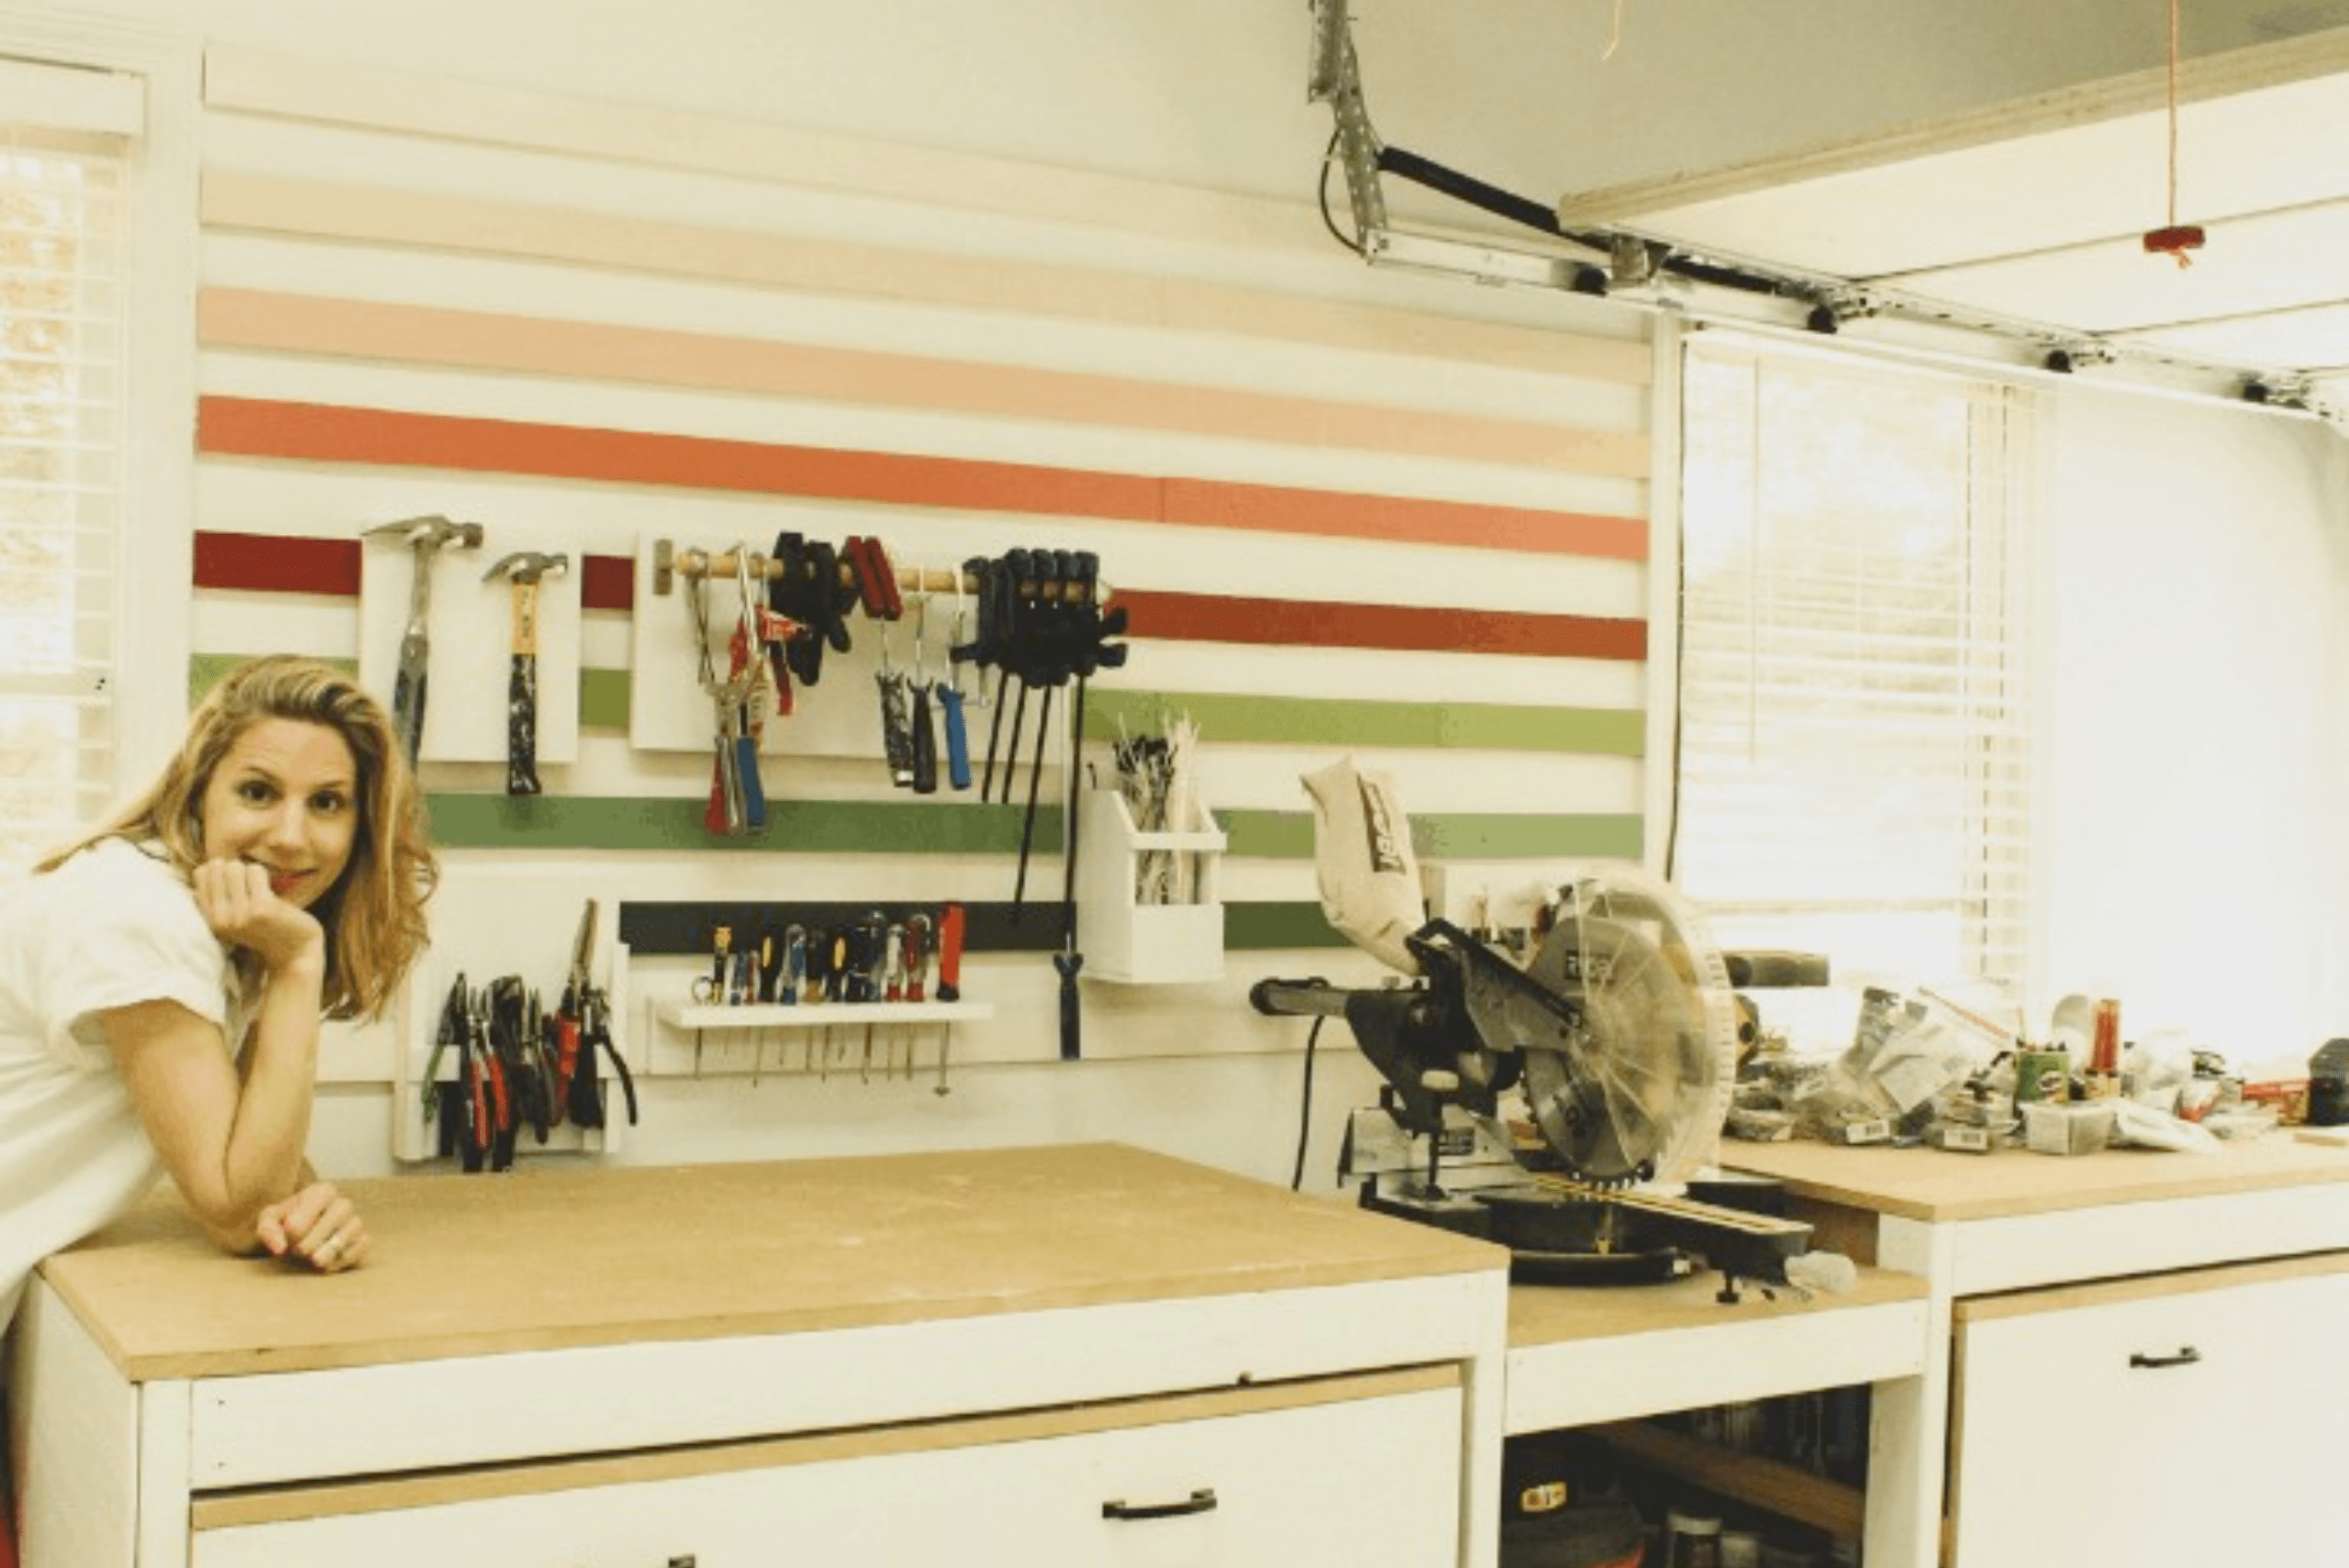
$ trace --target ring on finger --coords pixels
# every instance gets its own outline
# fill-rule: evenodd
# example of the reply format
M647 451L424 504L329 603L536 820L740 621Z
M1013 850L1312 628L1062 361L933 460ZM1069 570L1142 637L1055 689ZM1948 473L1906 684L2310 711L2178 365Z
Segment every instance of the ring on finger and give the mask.
M317 1248L313 1255L316 1259L324 1260L340 1251L342 1244L340 1234L330 1236Z

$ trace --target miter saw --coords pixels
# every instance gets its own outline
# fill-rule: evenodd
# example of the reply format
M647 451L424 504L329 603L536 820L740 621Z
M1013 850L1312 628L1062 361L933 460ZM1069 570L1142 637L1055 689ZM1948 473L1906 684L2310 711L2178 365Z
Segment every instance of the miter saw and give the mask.
M1437 918L1399 929L1393 874L1406 871L1408 827L1371 780L1308 778L1317 798L1324 906L1338 928L1417 980L1358 990L1315 980L1259 982L1250 998L1261 1013L1342 1017L1386 1082L1379 1105L1353 1114L1341 1160L1341 1177L1358 1182L1364 1206L1510 1245L1520 1277L1594 1283L1667 1279L1691 1271L1698 1258L1735 1280L1782 1281L1787 1260L1807 1250L1810 1227L1744 1207L1748 1187L1732 1180L1690 1183L1713 1158L1731 1102L1742 1010L1727 956L1711 946L1700 917L1664 882L1631 868L1598 868L1567 881L1541 909L1522 948ZM1364 845L1378 867L1331 864L1331 840L1349 860ZM1332 831L1330 806L1348 814ZM1364 900L1386 909L1365 917Z

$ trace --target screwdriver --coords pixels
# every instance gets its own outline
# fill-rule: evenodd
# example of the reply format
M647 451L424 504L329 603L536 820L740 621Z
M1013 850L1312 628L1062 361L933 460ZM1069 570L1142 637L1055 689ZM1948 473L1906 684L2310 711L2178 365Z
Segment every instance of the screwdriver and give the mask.
M940 1002L952 1003L960 1000L959 974L963 945L965 912L961 903L949 903L942 907L940 917L938 959L939 979L935 995ZM933 1092L941 1096L950 1092L947 1078L952 1023L951 1017L943 1026L939 1054L938 1077Z

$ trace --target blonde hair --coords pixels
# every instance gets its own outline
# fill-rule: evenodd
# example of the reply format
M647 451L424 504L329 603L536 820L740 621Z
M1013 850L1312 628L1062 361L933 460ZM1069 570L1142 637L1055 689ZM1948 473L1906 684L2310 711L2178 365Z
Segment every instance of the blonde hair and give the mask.
M247 661L225 675L195 710L178 752L150 786L77 842L43 861L36 870L48 871L101 838L159 840L184 874L204 859L200 819L204 796L222 759L253 725L274 718L319 725L340 733L356 761L359 817L351 858L338 882L311 909L326 931L328 962L321 999L327 1018L380 1018L428 940L423 904L437 884L439 871L414 773L384 708L347 673L321 661L293 655L272 655Z

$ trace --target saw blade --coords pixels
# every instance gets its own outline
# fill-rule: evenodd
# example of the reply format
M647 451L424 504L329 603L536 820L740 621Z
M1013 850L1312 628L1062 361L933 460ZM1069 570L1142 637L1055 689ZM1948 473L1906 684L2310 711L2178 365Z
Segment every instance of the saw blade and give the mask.
M1689 943L1678 912L1651 899L1620 893L1595 896L1585 887L1528 964L1527 975L1571 1004L1580 1021L1546 1049L1527 1042L1523 1075L1529 1109L1547 1142L1577 1178L1605 1186L1684 1176L1691 1152L1708 1146L1724 1114L1733 1044L1733 1009L1717 956Z

